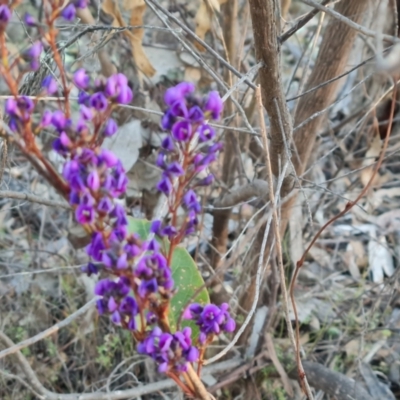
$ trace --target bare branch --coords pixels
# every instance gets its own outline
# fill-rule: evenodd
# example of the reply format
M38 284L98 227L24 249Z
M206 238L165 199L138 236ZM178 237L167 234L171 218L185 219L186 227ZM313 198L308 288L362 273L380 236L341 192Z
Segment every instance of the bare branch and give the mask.
M59 208L67 209L71 209L70 205L64 202L60 202L56 201L48 200L41 197L23 192L5 191L0 191L0 198L9 198L28 201L31 202Z
M269 188L267 183L264 180L256 179L244 186L239 187L227 193L220 199L214 204L215 208L225 208L232 207L239 204L250 200L255 197L261 197L265 199L267 197Z

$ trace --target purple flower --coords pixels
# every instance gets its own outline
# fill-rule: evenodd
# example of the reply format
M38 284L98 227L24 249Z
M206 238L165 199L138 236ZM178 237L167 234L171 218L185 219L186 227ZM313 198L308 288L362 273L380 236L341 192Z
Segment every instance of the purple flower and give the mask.
M99 159L107 165L108 168L113 167L117 165L118 163L118 158L110 151L106 149L102 149Z
M6 100L5 110L7 114L11 115L15 115L17 114L18 106L16 101L14 98L10 98Z
M159 220L153 220L150 227L150 233L152 233L158 235L159 235L162 226L162 222Z
M104 91L105 95L108 97L115 99L116 102L122 104L128 104L132 101L133 97L132 91L128 85L127 77L121 73L110 76L107 80Z
M204 110L209 112L214 120L215 120L219 119L221 114L223 110L223 104L222 100L217 91L211 91L208 97L205 102L204 109Z
M115 120L111 118L105 123L103 134L108 137L112 136L117 132L118 128L118 126Z
M82 272L86 273L89 277L90 276L93 274L97 274L99 269L98 268L96 265L90 262L87 265L81 268Z
M170 239L171 239L178 234L177 230L174 226L168 225L162 229L160 237L161 236L166 236Z
M173 162L167 166L166 169L166 173L170 175L171 176L176 177L180 176L184 174L184 171L181 165L177 162Z
M148 294L152 293L156 293L158 290L158 284L156 278L154 278L148 281L142 281L142 282L139 287L138 292L139 296L143 298L145 298Z
M23 18L26 25L32 27L36 26L36 21L32 15L28 13L25 13L24 18Z
M173 334L167 333L163 333L159 327L154 327L143 342L138 343L137 350L140 354L146 354L154 359L158 365L158 372L166 372L170 369L173 369L178 372L185 372L188 368L188 363L198 361L199 355L198 349L191 344L191 328L186 328Z
M70 3L62 10L61 14L64 19L70 22L74 20L76 15L76 11L75 6L71 3Z
M82 117L83 121L88 121L92 120L93 116L93 114L92 110L88 107L84 106L86 105L81 105L80 108L80 114Z
M87 254L95 260L97 261L101 261L102 257L102 252L106 249L105 244L101 233L99 232L95 232L94 234L93 232L91 243L87 246L86 250Z
M93 207L85 205L81 205L76 209L75 214L76 220L81 224L91 224L93 223L95 219L95 215Z
M138 314L138 306L134 298L129 296L126 296L121 302L119 307L119 311L123 314L134 316Z
M100 187L100 178L97 170L94 170L90 172L87 178L87 184L88 188L94 191L97 191Z
M204 119L204 115L203 112L200 107L196 105L197 106L194 106L190 109L188 119L192 122L199 122L203 120Z
M186 142L190 140L192 136L192 125L187 121L182 120L184 121L180 121L176 122L172 128L172 134L175 140L179 141Z
M36 42L26 51L25 56L25 57L30 63L30 68L34 71L38 69L40 65L39 60L41 54L43 50L43 46L40 42Z
M215 135L215 130L210 126L206 124L202 124L197 131L199 136L199 141L201 142L205 142L214 139Z
M163 176L161 180L156 186L156 187L158 190L166 195L168 195L171 193L172 189L172 184L170 180L167 176Z
M45 110L42 116L41 123L40 123L42 127L45 127L51 124L52 117L52 113L48 110Z
M89 105L90 97L91 96L87 93L83 91L81 91L78 96L78 104L82 104Z
M175 116L173 114L170 110L167 110L166 114L165 112L164 114L161 121L161 127L165 130L167 130L171 129L176 120Z
M11 16L11 11L7 5L3 4L1 5L0 6L0 24L3 25L7 23L10 20Z
M185 205L188 210L192 210L197 213L199 213L201 210L201 206L197 199L197 197L195 193L192 189L189 189L185 194L183 200L183 201Z
M63 112L59 110L57 110L53 113L51 121L53 125L56 129L60 131L64 129L66 126L68 121Z
M98 111L103 112L107 109L108 105L107 99L106 98L102 92L97 92L90 97L90 105Z
M74 74L73 80L76 86L80 89L86 89L90 81L90 77L89 77L84 69L78 69ZM81 92L80 95L81 95L81 93L86 94L84 92Z
M5 109L8 114L22 120L29 120L31 114L34 109L34 104L30 97L22 96L16 99L10 98L12 99L7 99Z
M208 336L212 337L214 335L221 333L221 331L232 332L236 329L236 324L229 314L228 309L229 308L228 304L224 303L219 307L213 304L202 306L199 304L195 303L190 305L188 310L185 311L184 316L185 319L193 319L200 328L200 333L199 340L203 345L206 341Z
M42 83L42 88L43 86L46 90L47 94L51 95L57 92L58 86L56 81L55 80L52 76L48 76L46 77L45 77Z
M162 149L163 149L166 151L171 152L175 150L175 146L173 141L171 137L169 136L168 136L162 141L161 145Z
M98 203L97 210L101 213L108 214L112 211L114 206L113 205L112 200L108 197L103 197Z
M169 88L166 92L164 98L165 103L170 106L171 106L177 101L182 100L189 94L193 92L194 92L195 88L194 84L187 82L182 82L180 83L174 87Z
M177 117L188 118L189 114L186 103L184 99L179 99L172 105L169 111L175 117Z

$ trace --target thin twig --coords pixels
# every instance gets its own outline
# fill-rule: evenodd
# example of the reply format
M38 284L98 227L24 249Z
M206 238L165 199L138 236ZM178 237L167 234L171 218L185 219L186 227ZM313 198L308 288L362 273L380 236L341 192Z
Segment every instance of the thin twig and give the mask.
M49 206L54 207L66 209L71 209L71 206L64 202L55 201L51 200L48 200L38 196L27 193L22 192L8 191L0 191L0 198L9 198L27 201L40 204Z

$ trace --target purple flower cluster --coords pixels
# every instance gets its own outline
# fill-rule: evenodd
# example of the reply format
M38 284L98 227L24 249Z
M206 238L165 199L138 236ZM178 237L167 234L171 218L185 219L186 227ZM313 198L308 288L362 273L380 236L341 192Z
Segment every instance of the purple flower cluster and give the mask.
M194 362L198 361L199 355L199 350L194 346L192 344L191 334L192 334L191 328L187 327L180 331L175 332L174 334L162 332L161 328L155 327L149 334L144 341L140 342L137 347L139 353L148 355L155 360L158 365L158 372L167 372L171 369L177 372L186 372L188 368L188 363Z
M175 292L170 263L173 249L184 237L197 229L201 205L194 188L211 184L213 176L205 171L221 149L221 144L213 142L215 132L207 120L219 118L222 110L222 102L217 92L211 92L205 99L194 96L194 86L185 82L166 91L165 100L169 107L163 119L163 128L172 130L164 140L157 164L164 172L157 188L167 196L171 222L152 221L151 233L170 239L168 247L154 238L144 242L135 234L128 233L128 219L124 207L116 200L126 192L128 180L121 162L110 150L102 149L99 145L105 137L114 135L118 128L116 121L110 118L114 105L130 103L134 95L124 74L116 74L108 78L91 81L85 70L80 69L73 75L73 82L81 91L78 98L79 116L73 120L67 112L46 110L36 128L51 128L57 135L52 148L65 159L62 176L69 190L69 201L75 211L75 219L91 233L91 240L86 250L91 260L83 270L90 276L102 271L110 276L98 281L95 287L95 294L101 298L97 302L98 314L109 315L113 323L131 331L138 342L138 352L149 356L156 361L160 372L177 373L187 371L189 363L199 361L200 352L196 345L203 347L221 332L232 332L235 328L235 321L230 317L226 303L220 306L192 304L184 317L192 320L200 327L200 336L194 344L191 329L187 327L174 333L169 332L168 312L170 301ZM10 118L10 127L15 132L23 133L25 125L32 122L34 103L30 98L23 96L6 101L6 111ZM56 80L48 75L42 82L43 91L47 94L55 94L58 89ZM32 69L39 60L41 45L30 49L25 59L30 62ZM176 223L176 212L180 206L186 211L185 223L178 227ZM77 7L84 2L70 2L70 6Z
M167 236L170 240L191 234L196 230L198 223L198 216L201 210L201 206L198 198L193 188L200 186L206 186L211 184L214 178L212 174L206 174L201 179L196 176L204 172L211 163L217 159L218 152L222 149L222 143L212 143L215 136L215 131L208 123L209 119L219 119L223 108L222 100L217 92L211 92L205 97L199 97L194 94L195 86L185 81L173 87L168 89L165 94L164 101L169 106L162 119L162 128L172 132L162 142L160 152L156 164L163 171L161 180L157 185L158 190L168 196L170 213L175 213L178 206L183 206L186 212L185 224L179 230L176 226L164 224L160 221L153 221L152 232L160 236ZM175 189L174 184L177 180L179 189Z
M100 316L101 315L107 312L111 314L111 320L116 324L120 325L123 323L126 328L133 331L136 329L136 323L135 318L138 313L138 306L134 297L130 296L130 281L125 277L121 277L116 281L111 281L107 279L100 280L95 287L95 295L102 296L102 300L98 300L97 305Z
M209 304L204 306L196 303L190 305L184 314L185 319L191 319L198 325L200 330L199 341L201 345L211 341L215 335L219 335L223 332L229 333L234 331L236 327L236 324L234 320L230 315L228 311L229 307L228 303L224 303L219 307L213 304Z

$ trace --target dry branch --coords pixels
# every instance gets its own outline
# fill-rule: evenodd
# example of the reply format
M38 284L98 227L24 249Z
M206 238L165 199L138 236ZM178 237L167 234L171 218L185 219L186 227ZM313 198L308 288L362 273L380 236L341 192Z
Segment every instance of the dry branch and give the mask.
M0 191L0 198L9 198L28 201L31 202L45 205L58 208L71 209L70 205L64 202L60 202L56 201L48 200L38 196L22 192L8 191Z

